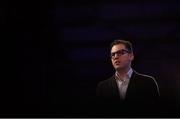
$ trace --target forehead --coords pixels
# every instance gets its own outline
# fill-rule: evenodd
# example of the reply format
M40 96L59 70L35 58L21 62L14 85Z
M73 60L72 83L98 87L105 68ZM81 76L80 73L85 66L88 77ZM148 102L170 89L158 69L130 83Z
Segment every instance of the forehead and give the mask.
M126 49L125 45L123 44L117 44L112 47L111 52L115 52L119 50Z

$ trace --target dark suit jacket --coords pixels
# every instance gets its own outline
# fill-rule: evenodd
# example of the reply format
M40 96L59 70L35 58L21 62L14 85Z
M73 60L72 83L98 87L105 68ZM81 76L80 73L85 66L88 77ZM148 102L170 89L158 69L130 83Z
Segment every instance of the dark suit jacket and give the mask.
M112 105L122 104L128 104L128 106L130 105L133 107L135 104L135 107L143 106L147 106L148 103L149 105L149 106L156 103L157 102L160 95L159 93L159 89L157 83L153 77L145 75L138 73L135 71L134 70L132 75L127 89L126 96L125 100L122 101L120 98L118 90L118 87L116 82L115 75L114 75L110 78L99 83L97 87L97 96L99 100L99 103L97 104L109 105L107 104L111 105L112 108L114 106Z

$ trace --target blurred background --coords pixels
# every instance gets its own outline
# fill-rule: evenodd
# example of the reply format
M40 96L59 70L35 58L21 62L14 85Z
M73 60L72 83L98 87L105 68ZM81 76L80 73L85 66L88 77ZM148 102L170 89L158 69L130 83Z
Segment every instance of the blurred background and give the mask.
M15 1L8 5L8 10L6 3L2 4L4 11L8 13L8 16L4 15L2 18L2 24L7 25L8 38L15 40L15 49L11 50L16 53L15 60L16 68L12 72L16 74L11 78L7 78L4 82L2 93L2 105L4 105L4 109L1 113L1 116L12 116L59 117L85 117L94 115L92 105L95 99L96 86L99 82L108 78L114 74L114 70L109 57L109 44L114 40L120 38L125 38L132 42L134 47L135 60L133 62L132 66L136 71L154 76L159 86L161 94L163 111L159 111L156 115L164 117L172 117L179 116L180 78L180 37L179 20L180 9L178 0L165 1L147 0L146 2L129 0L127 1L124 0L120 1L101 1L94 2L90 1L86 2L78 1L53 1L49 2L45 1L38 2L28 1ZM8 77L13 76L9 72Z

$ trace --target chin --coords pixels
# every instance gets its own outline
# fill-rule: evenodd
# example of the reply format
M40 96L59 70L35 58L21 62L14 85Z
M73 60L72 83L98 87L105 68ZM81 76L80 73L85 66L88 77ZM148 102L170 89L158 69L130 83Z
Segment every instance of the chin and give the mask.
M122 67L115 67L116 70L125 69Z
M117 70L121 70L126 69L126 66L121 66L123 65L119 66L120 65L113 67Z

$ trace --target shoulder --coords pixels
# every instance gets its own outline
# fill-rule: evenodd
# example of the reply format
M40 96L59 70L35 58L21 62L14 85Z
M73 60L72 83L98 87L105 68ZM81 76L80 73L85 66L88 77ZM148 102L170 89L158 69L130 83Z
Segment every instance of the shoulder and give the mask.
M160 93L158 83L157 83L155 78L152 76L144 74L139 73L135 71L134 72L134 78L135 80L134 81L139 83L136 84L140 84L140 86L147 88L149 89L147 90L151 89L155 90L153 91L158 95L156 96L160 96Z
M133 78L139 81L150 84L150 83L158 85L157 84L156 79L152 76L145 74L140 73L136 71L133 71L133 76L134 74Z
M105 80L99 82L98 85L98 86L103 85L107 85L114 81L115 81L115 76L114 75Z
M114 79L114 74L113 76L105 80L99 82L96 88L96 92L97 96L101 96L106 94L110 91L108 90L111 89L112 85L115 80Z
M133 72L136 76L144 78L152 79L156 79L154 77L149 75L140 73L134 70Z

